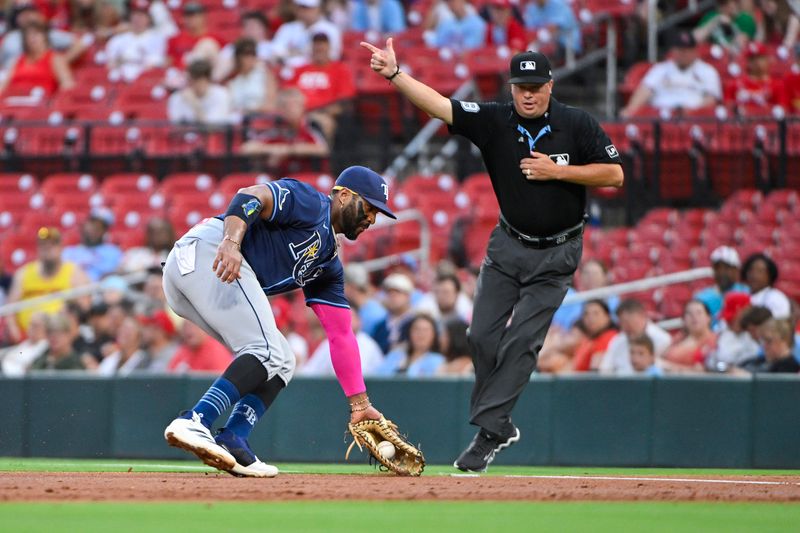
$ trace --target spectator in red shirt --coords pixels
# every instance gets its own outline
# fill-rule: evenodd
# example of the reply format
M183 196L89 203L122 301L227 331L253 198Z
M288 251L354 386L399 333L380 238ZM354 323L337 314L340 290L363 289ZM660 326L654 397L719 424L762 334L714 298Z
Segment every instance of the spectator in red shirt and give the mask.
M509 47L512 53L525 50L527 42L525 31L521 23L517 20L513 14L511 0L488 0L487 5L488 16L487 20L489 24L486 33L486 42L488 45L505 46Z
M745 74L736 78L726 84L724 98L725 102L735 104L741 113L748 114L758 113L769 114L774 105L787 106L784 80L770 76L770 68L771 58L765 46L761 43L751 42L746 46L745 53L747 65Z
M356 94L355 83L352 71L344 62L331 60L331 46L327 34L317 33L312 38L311 62L295 70L287 86L298 88L305 95L305 107L311 118L320 124L327 139L332 139L335 133L336 121L345 108L345 102L353 98Z
M74 81L68 64L62 55L52 50L49 46L46 27L39 23L32 23L22 29L23 53L15 62L11 68L10 73L0 85L0 92L10 92L16 94L22 94L30 91L37 87L43 90L43 95L50 95L60 89L67 90L74 87Z
M221 372L225 370L232 360L231 352L222 344L210 336L200 328L188 320L185 320L182 325L181 333L182 341L169 364L168 369L173 372Z
M167 47L168 62L177 67L183 67L197 59L206 59L213 64L220 50L222 41L208 31L205 9L200 3L191 2L184 5L182 28L178 34L169 39Z
M260 155L267 156L269 166L284 174L312 169L304 167L304 163L310 163L312 158L325 158L330 153L328 144L319 127L306 116L304 95L299 89L291 88L280 91L278 97L277 108L279 113L272 123L262 128L255 127L248 140L241 147L241 153L248 155Z

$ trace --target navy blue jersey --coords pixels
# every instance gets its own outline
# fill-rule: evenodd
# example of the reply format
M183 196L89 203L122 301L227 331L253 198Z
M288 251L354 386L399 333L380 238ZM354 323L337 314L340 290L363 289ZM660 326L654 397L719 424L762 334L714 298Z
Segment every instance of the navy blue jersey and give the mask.
M253 269L266 294L271 295L283 293L299 288L303 289L307 304L322 303L342 307L350 307L344 295L343 267L338 256L335 236L330 223L330 199L309 185L292 179L285 178L265 184L271 189L274 199L272 212L267 219L258 219L245 233L241 247L242 254Z

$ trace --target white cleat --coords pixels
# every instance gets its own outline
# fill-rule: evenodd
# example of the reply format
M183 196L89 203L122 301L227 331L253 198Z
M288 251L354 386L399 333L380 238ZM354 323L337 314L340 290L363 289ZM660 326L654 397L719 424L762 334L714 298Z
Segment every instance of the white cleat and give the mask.
M227 470L230 474L240 477L252 477L269 478L277 476L279 472L278 468L260 461L251 449L247 440L240 437L229 430L223 429L216 436L215 441L232 455L235 460L235 465L231 468Z
M248 466L244 466L237 462L234 467L227 471L231 474L240 477L254 477L269 478L276 477L279 473L279 469L275 466L267 464L259 460L255 460L257 461Z
M207 465L225 471L231 471L236 465L236 460L226 449L216 443L210 432L201 422L200 416L192 411L192 419L178 418L170 423L165 430L164 436L169 445L183 449L194 454Z

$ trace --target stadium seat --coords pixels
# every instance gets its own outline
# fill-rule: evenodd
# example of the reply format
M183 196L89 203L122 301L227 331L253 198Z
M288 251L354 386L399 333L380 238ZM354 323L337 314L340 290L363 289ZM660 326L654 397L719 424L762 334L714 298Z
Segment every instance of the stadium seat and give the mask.
M218 190L223 194L231 197L236 194L239 189L251 186L251 185L267 183L273 179L269 174L261 173L235 173L227 175L221 179Z
M294 173L288 176L289 177L310 185L317 189L320 192L324 194L328 194L333 186L335 180L329 173L305 172L303 173Z
M764 200L764 204L773 205L777 207L781 207L793 212L796 211L800 203L800 195L796 190L788 189L779 189L777 190L773 190Z
M25 173L0 173L0 195L4 195L8 193L15 193L17 192L32 195L37 189L39 185L37 178L31 174Z
M9 232L5 232L0 243L0 254L3 263L8 270L12 271L18 268L24 264L36 258L36 234Z
M655 208L649 210L639 222L640 225L647 224L657 225L665 228L674 227L678 222L680 218L680 213L677 209L671 208Z
M134 193L145 193L149 194L155 191L158 184L154 177L150 174L132 173L120 173L107 176L103 179L99 190L106 195L112 195Z
M109 240L124 250L135 247L142 246L145 244L145 231L141 228L118 228L114 227L109 232Z
M210 195L216 188L216 179L208 174L202 173L173 173L164 177L159 190L168 197L178 197L183 194L188 194L192 192L204 192Z
M45 177L40 188L40 192L46 195L75 192L89 194L95 191L97 187L97 181L93 175L84 173L60 173L49 175Z

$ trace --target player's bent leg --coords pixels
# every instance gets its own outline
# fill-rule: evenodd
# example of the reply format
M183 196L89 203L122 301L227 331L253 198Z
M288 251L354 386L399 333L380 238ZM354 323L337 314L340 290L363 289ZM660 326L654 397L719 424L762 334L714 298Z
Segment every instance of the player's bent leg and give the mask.
M216 435L215 439L217 443L227 449L234 457L237 465L227 471L233 475L249 477L273 477L278 474L278 469L259 460L250 447L248 439L257 422L261 418L280 392L286 386L280 376L275 376L261 385L252 393L245 396L237 402L232 413L227 422L225 428Z

